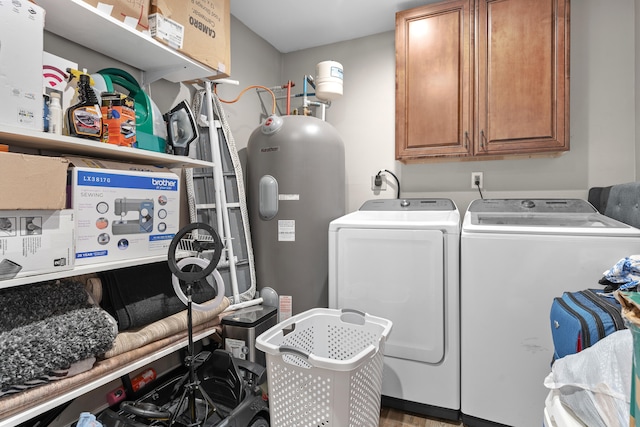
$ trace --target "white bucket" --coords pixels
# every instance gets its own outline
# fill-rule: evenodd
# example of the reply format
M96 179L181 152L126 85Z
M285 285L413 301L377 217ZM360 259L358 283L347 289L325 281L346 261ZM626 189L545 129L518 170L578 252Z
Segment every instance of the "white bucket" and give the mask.
M316 90L315 94L317 98L328 101L332 100L343 95L343 65L335 61L324 61L316 64L316 77L315 82L316 86Z

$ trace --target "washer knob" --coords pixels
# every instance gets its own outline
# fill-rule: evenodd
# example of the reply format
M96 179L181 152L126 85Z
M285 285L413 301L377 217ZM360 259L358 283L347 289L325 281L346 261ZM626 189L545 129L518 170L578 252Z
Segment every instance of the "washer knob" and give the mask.
M531 200L523 200L521 203L521 205L525 208L526 208L530 209L535 207L535 202Z
M400 202L400 206L403 207L408 207L410 205L410 201L409 201L405 199L404 199Z

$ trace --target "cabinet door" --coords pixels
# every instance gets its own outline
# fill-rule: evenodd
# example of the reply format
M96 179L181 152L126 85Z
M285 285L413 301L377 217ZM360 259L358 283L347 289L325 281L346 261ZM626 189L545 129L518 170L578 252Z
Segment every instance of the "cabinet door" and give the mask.
M477 0L477 39L478 95L475 155L518 154L565 151L569 149L569 23L569 0Z
M425 157L467 156L471 153L473 140L471 116L472 112L472 63L470 43L473 25L470 0L455 0L429 5L400 12L396 16L396 159L403 160Z

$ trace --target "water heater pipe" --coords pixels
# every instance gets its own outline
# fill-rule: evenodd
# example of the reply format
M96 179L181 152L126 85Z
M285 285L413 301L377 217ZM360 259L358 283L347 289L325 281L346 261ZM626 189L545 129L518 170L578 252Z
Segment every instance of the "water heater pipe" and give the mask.
M220 79L216 79L214 83L217 84L223 83L230 84L238 86L239 85L239 81L226 78L222 78Z
M308 96L307 84L310 84L315 90L315 86L313 77L309 75L305 75L304 77L303 92L303 107L308 107L309 103L307 96Z
M281 87L288 89L287 90L286 111L285 115L289 115L291 111L291 89L295 84L295 83L289 80L286 84Z
M226 196L224 192L224 177L222 171L222 161L215 122L212 97L211 81L207 80L205 83L205 90L209 123L209 137L212 147L214 178L214 185L216 204L216 211L218 219L222 216L223 228L223 240L227 254L227 259L230 266L231 285L234 301L240 301L235 262L236 260L233 251L233 246L231 240L231 232L230 228L228 210L226 202Z

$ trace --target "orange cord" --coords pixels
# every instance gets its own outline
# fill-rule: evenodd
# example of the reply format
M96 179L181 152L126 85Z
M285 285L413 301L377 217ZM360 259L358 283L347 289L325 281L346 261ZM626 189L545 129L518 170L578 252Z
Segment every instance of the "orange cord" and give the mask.
M275 95L272 90L266 87L259 85L251 85L242 90L236 98L232 100L226 100L220 99L221 102L229 104L237 102L246 91L250 89L257 88L263 89L270 93L273 101L272 112L275 116L276 110L276 99ZM214 85L214 91L217 95L217 85Z

